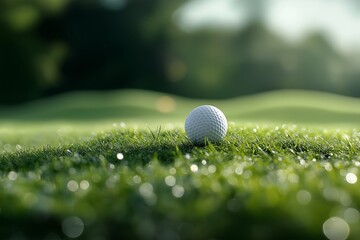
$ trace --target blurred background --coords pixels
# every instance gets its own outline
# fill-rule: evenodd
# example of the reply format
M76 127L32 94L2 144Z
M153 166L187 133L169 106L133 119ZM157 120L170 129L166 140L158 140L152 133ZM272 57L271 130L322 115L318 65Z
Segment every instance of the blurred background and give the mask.
M360 1L354 0L151 0L1 0L0 5L0 105L16 104L70 91L87 90L108 90L130 88L153 90L195 98L227 98L280 89L303 89L329 92L356 97L360 97Z

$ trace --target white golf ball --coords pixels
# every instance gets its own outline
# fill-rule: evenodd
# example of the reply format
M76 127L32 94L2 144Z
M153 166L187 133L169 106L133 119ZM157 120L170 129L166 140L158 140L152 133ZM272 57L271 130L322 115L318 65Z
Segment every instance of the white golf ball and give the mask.
M216 143L222 140L226 134L228 126L226 117L219 109L213 106L208 105L204 105L196 108L191 111L186 120L185 125L185 130L188 137L193 143L201 145L208 141L212 143Z

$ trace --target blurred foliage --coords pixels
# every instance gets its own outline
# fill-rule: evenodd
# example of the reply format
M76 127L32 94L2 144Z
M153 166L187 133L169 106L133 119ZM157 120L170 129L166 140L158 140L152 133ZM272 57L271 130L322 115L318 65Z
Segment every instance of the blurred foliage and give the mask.
M315 33L297 45L290 45L266 29L261 21L261 1L248 2L254 5L251 11L255 15L246 27L237 31L215 30L202 30L190 33L182 31L177 25L174 13L184 2L180 0L131 0L75 0L71 1L57 0L5 0L0 3L0 67L1 77L0 104L17 103L38 98L52 94L74 90L93 89L136 88L163 91L192 97L223 98L249 94L276 89L295 88L328 91L351 96L360 96L357 90L360 85L360 72L356 58L337 53L323 36Z

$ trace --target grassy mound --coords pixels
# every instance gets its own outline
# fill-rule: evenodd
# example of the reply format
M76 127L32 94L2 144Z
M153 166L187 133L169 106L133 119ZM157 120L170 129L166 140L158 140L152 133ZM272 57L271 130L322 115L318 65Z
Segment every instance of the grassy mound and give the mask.
M137 123L183 121L186 116L194 107L204 104L210 104L215 105L222 109L230 121L243 122L269 122L305 124L346 124L346 126L360 126L360 100L358 99L323 93L302 91L280 91L226 100L193 100L154 92L134 90L126 90L124 91L94 92L82 92L67 94L36 102L29 103L16 108L2 109L0 113L0 121L11 120L12 122L25 121L39 122L44 121L70 121L89 122L110 121L114 122L125 121L133 121Z
M360 197L357 178L360 164L360 141L358 100L331 95L303 92L279 92L223 101L198 101L142 91L126 91L100 94L88 93L63 96L43 102L36 102L13 109L4 109L0 123L0 223L0 234L5 239L62 239L71 238L92 239L117 239L121 237L132 239L316 239L327 237L331 239L360 238L360 231L357 227L360 220ZM186 139L182 124L187 114L193 107L205 103L217 105L224 111L230 121L228 134L220 144L195 147Z

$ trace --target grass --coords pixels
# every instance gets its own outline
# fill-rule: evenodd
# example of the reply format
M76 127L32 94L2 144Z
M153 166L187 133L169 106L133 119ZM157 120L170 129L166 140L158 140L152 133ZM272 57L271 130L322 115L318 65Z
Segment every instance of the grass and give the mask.
M163 112L155 106L163 95L147 92L128 91L108 94L105 100L102 94L85 93L60 97L50 101L33 103L14 109L3 109L0 130L0 234L2 239L65 239L75 237L82 239L213 239L321 239L327 237L331 239L345 239L348 233L351 239L360 239L360 231L357 227L360 220L360 200L358 176L360 163L360 140L358 100L323 94L303 92L280 92L233 100L210 102L223 109L229 120L229 131L223 142L202 147L193 146L186 138L182 122L191 108L208 101L183 99L172 96L172 111ZM287 115L288 109L293 109L298 115ZM129 101L141 95L144 101ZM280 101L286 96L290 96L288 102ZM128 114L121 109L132 109ZM107 110L99 111L109 103ZM86 121L83 114L90 117ZM313 118L306 116L310 112Z

